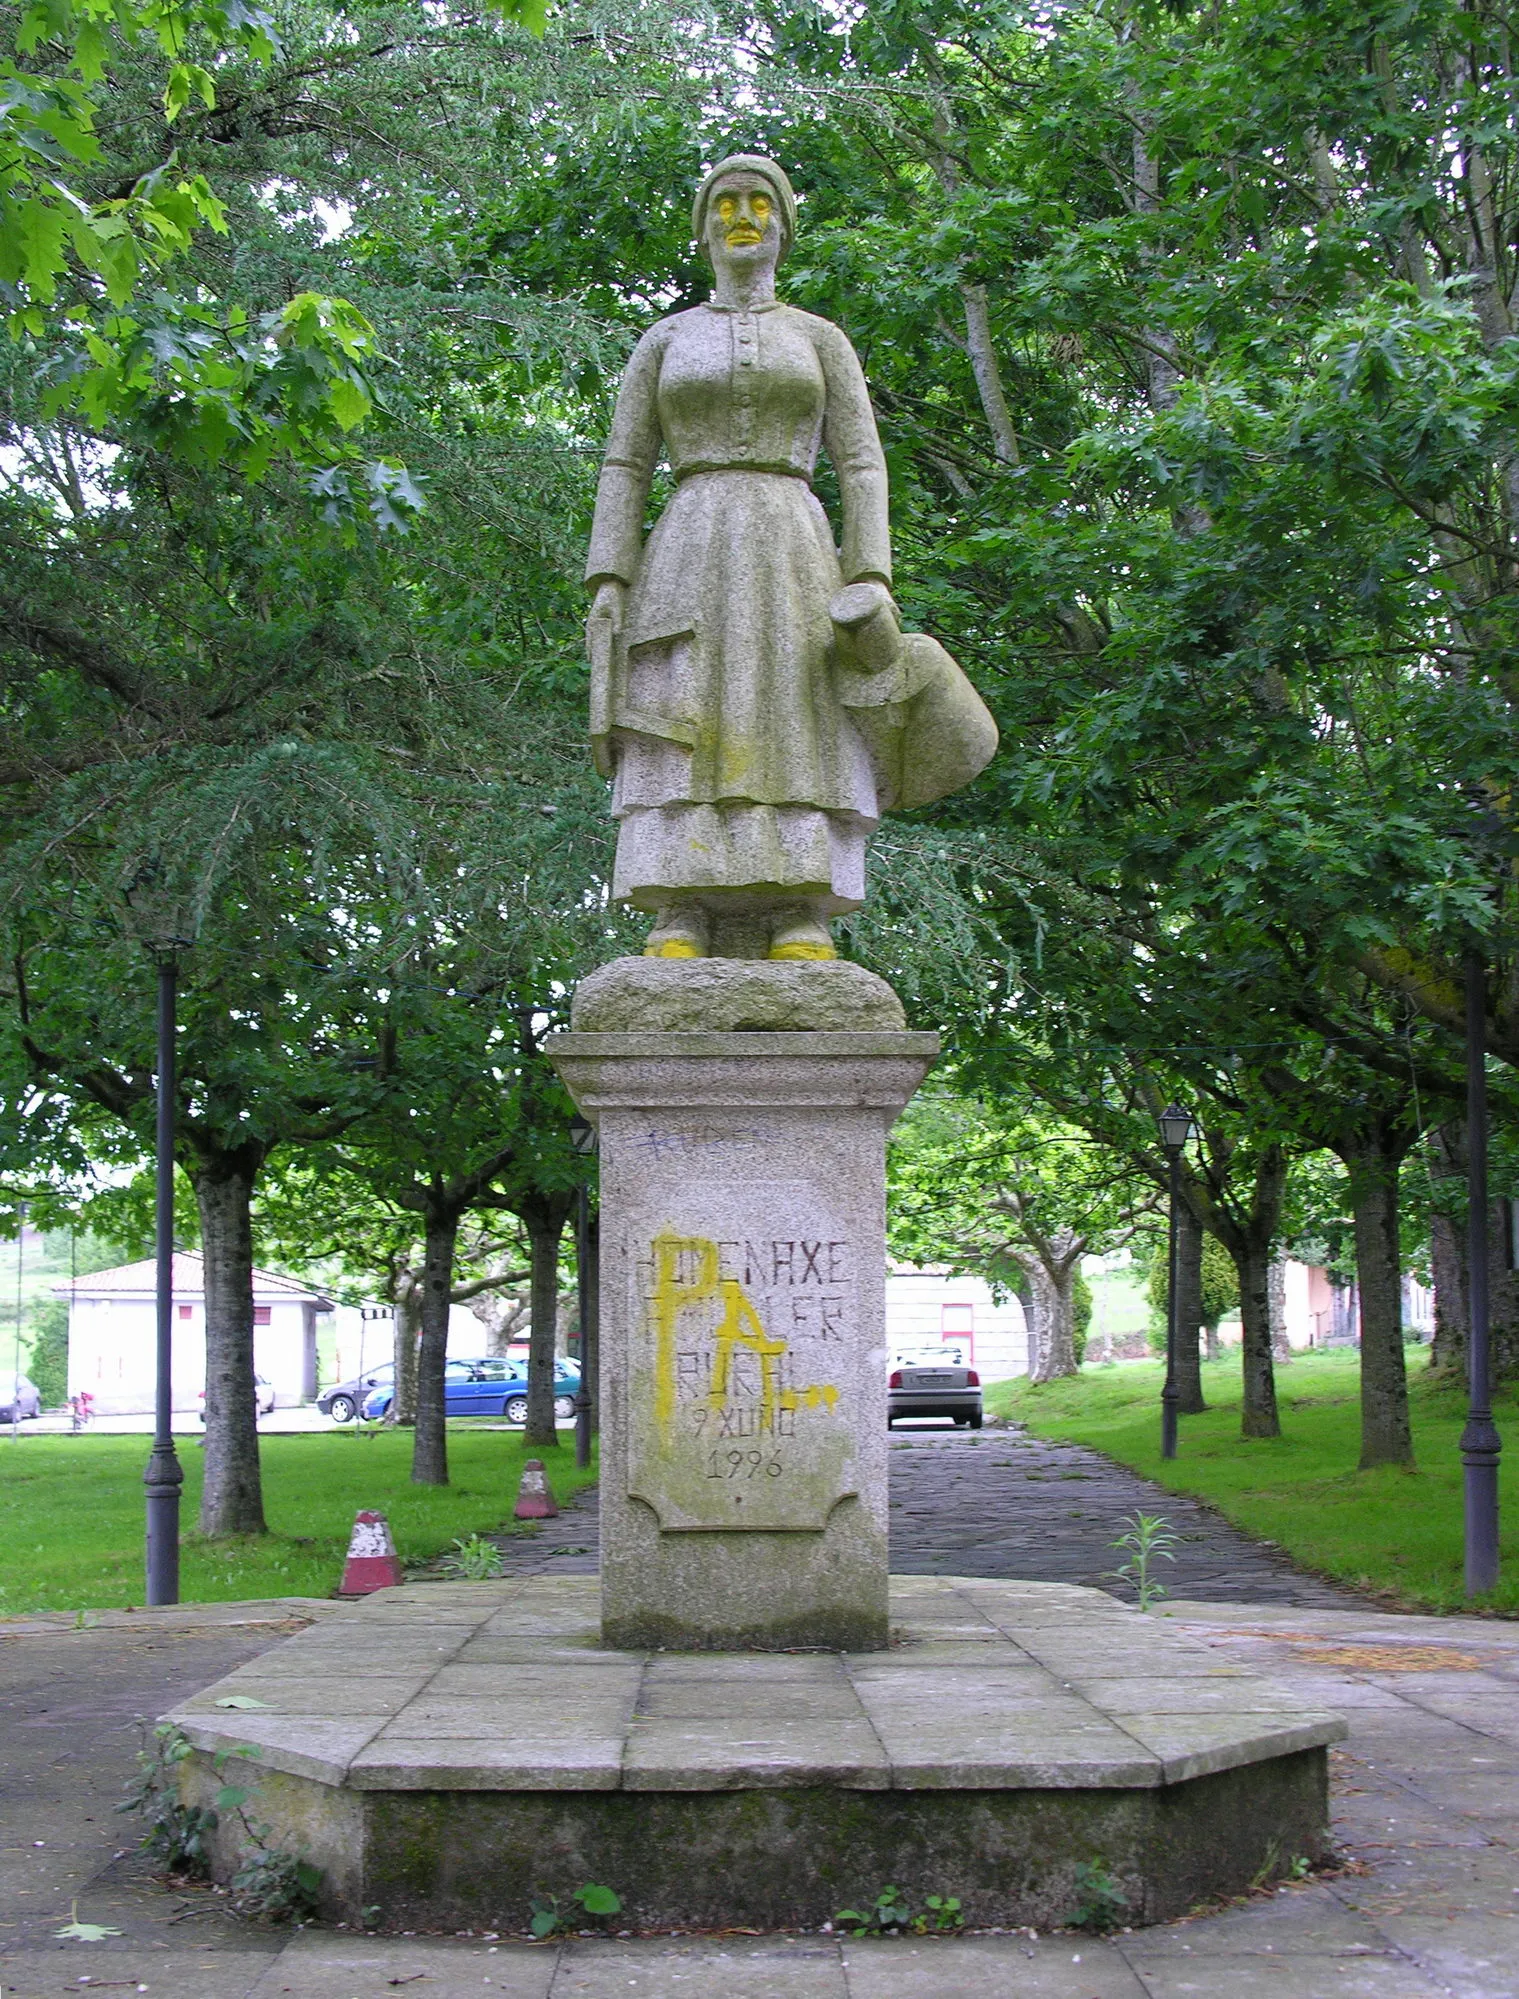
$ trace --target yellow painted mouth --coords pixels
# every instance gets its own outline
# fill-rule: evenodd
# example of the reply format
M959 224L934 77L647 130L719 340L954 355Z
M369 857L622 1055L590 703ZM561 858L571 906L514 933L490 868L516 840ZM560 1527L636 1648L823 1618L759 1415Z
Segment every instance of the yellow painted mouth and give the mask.
M773 946L767 955L771 961L832 961L837 959L837 951L830 945L800 941Z
M731 246L744 246L762 241L764 233L748 225L744 225L725 232L725 240Z

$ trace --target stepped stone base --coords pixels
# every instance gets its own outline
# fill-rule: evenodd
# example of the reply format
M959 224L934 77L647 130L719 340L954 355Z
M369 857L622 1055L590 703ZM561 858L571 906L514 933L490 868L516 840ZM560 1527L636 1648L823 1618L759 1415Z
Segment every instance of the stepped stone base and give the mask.
M219 1783L214 1754L244 1744L259 1751L250 1816L323 1867L327 1916L403 1929L525 1929L534 1893L566 1895L590 1880L616 1889L629 1927L816 1926L892 1881L912 1896L957 1895L971 1925L1058 1924L1077 1906L1076 1868L1098 1858L1124 1891L1132 1922L1161 1921L1325 1848L1328 1748L1346 1725L1100 1593L1071 1586L911 1577L891 1581L892 1645L871 1653L645 1653L601 1647L595 1578L533 1578L385 1590L263 1655L172 1713L197 1752L178 1766L185 1801L208 1804ZM216 1875L231 1878L241 1830L229 1815L217 1833Z

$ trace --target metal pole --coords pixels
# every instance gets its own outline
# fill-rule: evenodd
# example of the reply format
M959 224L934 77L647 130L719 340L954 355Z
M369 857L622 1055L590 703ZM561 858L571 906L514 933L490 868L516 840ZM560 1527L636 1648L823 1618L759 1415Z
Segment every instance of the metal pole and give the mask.
M1169 1192L1168 1237L1168 1283L1165 1380L1162 1392L1162 1434L1161 1455L1163 1460L1175 1459L1177 1452L1179 1390L1176 1378L1178 1335L1180 1252L1177 1218L1180 1191L1180 1148L1168 1146Z
M1485 1029L1485 967L1480 953L1468 951L1465 969L1467 1083L1469 1310L1468 1347L1469 1411L1460 1441L1464 1470L1465 1588L1469 1597L1495 1588L1499 1574L1499 1521L1498 1472L1501 1441L1490 1407L1490 1359L1487 1154L1488 1148Z
M575 1452L577 1468L584 1468L590 1464L592 1436L592 1415L590 1381L591 1355L589 1349L589 1310L592 1281L589 1267L590 1251L589 1190L583 1182L578 1190L576 1220L577 1284L577 1307L579 1318L579 1343L580 1383L575 1402Z
M24 1233L26 1210L24 1202L18 1206L17 1262L16 1277L16 1318L14 1348L14 1367L12 1405L12 1442L19 1441L19 1410L21 1370L21 1331L23 1306Z
M144 1477L147 1498L146 1601L149 1606L179 1602L179 1509L183 1474L172 1435L173 1187L175 1083L175 1038L177 961L168 950L158 960L156 1118L156 1350L155 1429L152 1453Z
M593 1436L599 1436L600 1382L599 1378L600 1214L598 1208L591 1211L588 1221L588 1259L589 1291L587 1321L586 1356L583 1366L589 1387L591 1428Z

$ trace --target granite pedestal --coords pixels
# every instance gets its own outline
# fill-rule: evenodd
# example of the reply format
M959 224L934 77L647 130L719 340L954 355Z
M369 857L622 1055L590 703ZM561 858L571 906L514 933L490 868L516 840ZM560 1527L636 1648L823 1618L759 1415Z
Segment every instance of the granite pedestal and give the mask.
M892 1580L890 1647L861 1653L685 1653L603 1648L594 1578L541 1577L386 1590L292 1638L173 1711L196 1751L178 1769L187 1801L210 1802L218 1751L252 1746L250 1817L322 1866L326 1915L410 1930L525 1929L532 1897L605 1882L624 1900L623 1927L817 1926L891 1882L914 1897L957 1896L970 1924L1053 1926L1077 1906L1077 1866L1099 1859L1120 1884L1133 1922L1159 1921L1324 1851L1327 1745L1345 1734L1344 1723L1099 1592L1069 1586L912 1577ZM216 1875L229 1879L246 1838L232 1814L217 1832Z
M744 1650L812 1646L863 1651L887 1642L887 1560L884 1144L888 1130L938 1053L935 1035L907 1032L890 987L855 965L626 960L592 976L576 995L572 1032L554 1037L547 1051L583 1113L599 1127L601 1159L601 1547L604 1637L610 1645Z

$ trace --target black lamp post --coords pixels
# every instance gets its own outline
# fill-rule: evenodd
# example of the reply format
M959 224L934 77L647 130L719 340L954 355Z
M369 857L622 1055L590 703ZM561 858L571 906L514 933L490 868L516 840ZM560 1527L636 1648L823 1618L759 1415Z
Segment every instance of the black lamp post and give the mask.
M577 1299L580 1335L580 1383L575 1402L575 1447L577 1468L585 1468L590 1462L594 1419L593 1382L598 1359L597 1323L599 1312L599 1292L590 1208L588 1183L582 1181L577 1194L576 1233L577 1255ZM577 1111L570 1121L571 1146L579 1154L588 1158L596 1153L598 1140L595 1127Z
M1485 1050L1485 965L1475 949L1467 954L1465 972L1467 1091L1469 1305L1468 1350L1469 1407L1460 1442L1464 1473L1465 1587L1469 1597L1495 1588L1499 1577L1499 1502L1498 1477L1501 1440L1491 1412L1487 1166L1488 1136Z
M157 967L156 1152L155 1169L156 1339L155 1424L153 1447L144 1476L146 1492L146 1603L151 1606L179 1602L179 1516L183 1469L177 1456L172 1430L173 1195L177 976L179 953L194 941L186 909L166 888L161 865L150 860L141 864L123 891L137 934L151 954Z
M1193 1128L1189 1112L1173 1102L1159 1116L1161 1139L1167 1155L1169 1188L1166 1368L1162 1397L1162 1460L1176 1458L1179 1394L1176 1372L1178 1338L1179 1244L1177 1217L1180 1194L1180 1169L1183 1150Z

